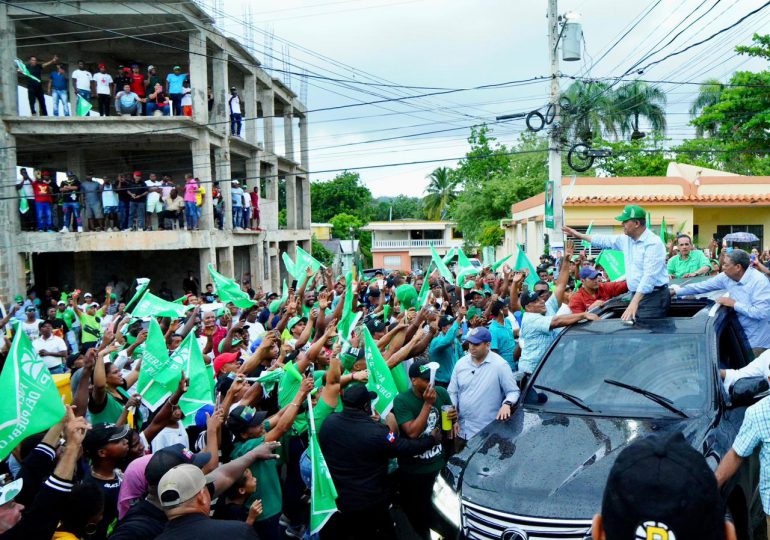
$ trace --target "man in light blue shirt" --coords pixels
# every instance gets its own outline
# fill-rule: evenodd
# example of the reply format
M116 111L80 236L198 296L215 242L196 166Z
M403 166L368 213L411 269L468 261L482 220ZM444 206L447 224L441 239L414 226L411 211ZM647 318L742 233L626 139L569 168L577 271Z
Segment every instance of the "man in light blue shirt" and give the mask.
M751 266L749 255L741 250L734 250L725 254L721 273L707 280L674 289L671 293L681 296L699 294L713 291L724 290L729 294L718 299L716 303L735 309L756 358L770 347L770 281L760 272Z
M671 301L668 289L669 277L666 262L666 248L660 238L646 227L646 211L638 205L629 205L624 208L623 213L614 219L623 223L624 235L589 235L580 233L568 227L564 227L563 231L582 240L590 242L594 247L623 251L628 288L633 294L632 300L621 318L626 321L644 318L646 319L666 317Z
M463 354L462 347L459 339L460 331L460 327L457 320L453 317L449 315L442 315L438 321L438 328L439 332L432 340L429 347L429 356L431 360L437 362L440 366L436 374L435 378L437 385L447 387L450 381L453 370L458 360Z

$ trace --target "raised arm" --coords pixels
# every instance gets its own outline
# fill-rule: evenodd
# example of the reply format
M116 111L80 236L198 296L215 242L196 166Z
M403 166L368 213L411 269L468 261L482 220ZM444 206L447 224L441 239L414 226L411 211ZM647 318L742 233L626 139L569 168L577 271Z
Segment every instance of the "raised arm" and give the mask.
M265 436L265 442L271 442L280 440L283 435L290 429L306 396L313 390L314 384L314 380L312 376L304 377L299 389L290 403L286 407L277 423Z
M568 239L565 243L565 248L564 255L561 260L560 270L554 290L554 295L557 301L559 307L562 305L567 284L569 280L569 273L570 261L574 253L574 242Z

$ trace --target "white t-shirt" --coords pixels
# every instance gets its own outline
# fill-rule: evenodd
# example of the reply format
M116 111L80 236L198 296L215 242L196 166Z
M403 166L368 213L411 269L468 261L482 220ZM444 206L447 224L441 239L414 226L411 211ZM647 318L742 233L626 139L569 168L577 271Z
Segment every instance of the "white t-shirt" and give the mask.
M104 208L111 207L118 207L118 197L112 185L104 184L102 194L102 203Z
M39 325L42 321L41 319L37 319L33 322L29 323L25 320L20 323L22 329L30 340L33 341L39 337Z
M258 321L252 323L248 322L245 323L249 326L248 330L249 338L249 347L251 347L255 341L261 337L265 334L265 330L263 325Z
M100 73L100 72L93 75L93 79L96 83L96 90L97 94L110 95L111 93L110 88L110 84L114 83L114 82L110 74L106 73Z
M251 207L251 199L250 195L246 192L244 192L243 199L243 206L244 208Z
M30 199L34 199L34 190L31 179L21 179L22 186L21 190L25 198Z
M147 197L147 206L156 205L160 200L161 193L155 192L148 192ZM145 183L148 188L159 188L162 186L162 182L160 180L154 181L150 180L146 180Z
M51 335L46 341L41 335L31 343L35 352L44 362L47 368L53 368L58 367L63 364L64 358L51 356L39 356L39 351L44 350L50 353L54 353L67 352L67 347L64 341L57 336Z
M239 96L231 96L229 99L229 103L232 115L233 114L241 114L240 101L240 100Z
M166 427L161 430L156 437L152 440L151 445L153 453L155 453L164 448L177 444L182 444L185 448L189 448L189 438L184 427L179 423L177 427Z
M71 75L76 82L76 88L79 90L84 90L91 91L91 82L93 78L91 73L85 70L76 69L78 70L73 71Z
M184 88L182 98L180 104L182 106L192 106L192 104L191 89L187 88Z

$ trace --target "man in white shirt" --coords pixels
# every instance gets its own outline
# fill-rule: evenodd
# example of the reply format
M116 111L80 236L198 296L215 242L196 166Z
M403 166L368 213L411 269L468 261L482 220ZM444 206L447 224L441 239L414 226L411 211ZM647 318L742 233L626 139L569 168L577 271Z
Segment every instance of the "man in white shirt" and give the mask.
M39 337L39 325L43 320L36 318L36 308L32 305L28 305L25 309L25 319L20 322L20 326L30 340L33 341Z
M720 369L720 376L723 380L723 385L726 392L729 392L732 387L738 380L749 377L760 377L770 378L770 350L762 353L747 365L739 369Z
M231 125L231 136L241 137L242 116L240 100L235 87L230 87L231 95L228 101L230 113Z
M161 201L162 187L162 182L158 179L157 174L151 173L148 180L144 181L148 189L146 207L146 218L147 230L153 230L153 213L156 217L155 219L158 223L158 228L162 228L162 221L160 217L164 209L163 202Z
M110 74L106 72L106 65L102 63L98 67L100 71L93 75L93 80L95 83L98 102L98 108L100 116L109 116L110 106L110 102L114 89L114 81Z
M33 348L40 359L44 362L46 366L52 374L65 373L64 362L68 352L66 344L60 337L53 335L52 330L52 325L50 321L44 321L39 324L39 336L32 343Z
M93 76L89 71L85 69L85 65L83 61L79 59L78 64L78 69L72 72L71 76L77 95L90 102L92 91L92 86Z

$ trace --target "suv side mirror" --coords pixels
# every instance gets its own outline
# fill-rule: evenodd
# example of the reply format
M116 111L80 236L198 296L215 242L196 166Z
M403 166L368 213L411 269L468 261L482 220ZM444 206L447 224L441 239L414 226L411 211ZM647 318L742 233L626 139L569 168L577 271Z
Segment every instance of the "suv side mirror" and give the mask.
M731 402L733 406L749 406L759 401L770 388L770 384L765 376L758 376L756 377L748 377L740 379L734 384L730 391Z

